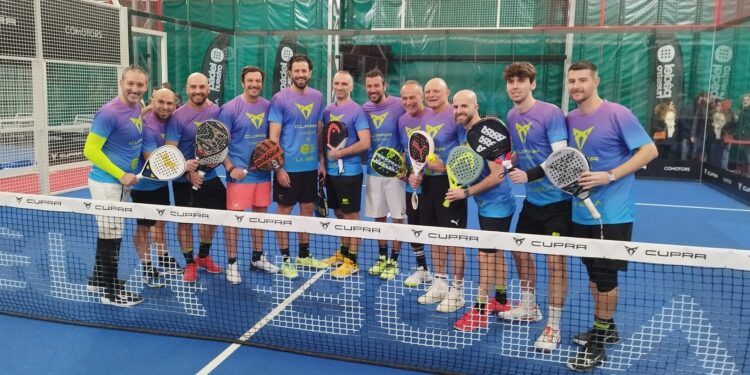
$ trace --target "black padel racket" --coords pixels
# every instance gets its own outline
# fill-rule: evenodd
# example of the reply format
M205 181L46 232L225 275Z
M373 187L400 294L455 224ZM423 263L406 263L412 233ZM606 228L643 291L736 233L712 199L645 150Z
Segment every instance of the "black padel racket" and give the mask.
M318 192L314 211L316 217L324 218L328 217L328 205L327 198L325 190L324 181L323 179L319 179L318 187L317 192Z
M226 157L228 152L229 138L229 133L225 125L217 120L211 119L202 122L198 127L195 140L195 155L199 165L198 173L205 176L205 170L213 168L222 163ZM193 186L194 191L199 187Z
M166 145L160 147L153 151L145 162L141 171L136 177L139 179L144 178L154 180L167 181L175 179L185 174L186 164L184 157L178 148L170 145Z
M342 123L338 121L331 121L326 124L324 128L325 140L327 144L339 150L343 149L346 145L348 134L346 126ZM338 167L339 175L343 174L344 168L343 161L340 157L337 162L338 162Z
M450 189L465 187L474 182L480 175L485 163L484 159L469 147L465 146L457 146L450 151L446 165L446 172L448 179ZM446 208L450 206L450 202L446 199L442 204Z
M374 151L370 163L370 167L372 168L373 172L380 176L390 178L403 176L406 172L405 167L405 162L402 154L394 149L389 147L380 147Z
M434 143L432 137L427 133L423 131L415 131L409 136L408 147L408 151L414 175L416 176L420 175L428 157L434 153ZM416 191L414 189L411 199L412 208L416 210L418 207L418 197Z
M265 139L257 145L251 155L251 159L249 165L254 169L264 171L276 170L283 167L284 162L283 155L283 151L280 147L279 144L269 139ZM248 173L246 169L244 173Z
M485 159L495 161L503 165L507 172L513 169L511 161L511 137L506 125L500 120L496 118L484 118L472 126L467 135L467 139L470 147Z

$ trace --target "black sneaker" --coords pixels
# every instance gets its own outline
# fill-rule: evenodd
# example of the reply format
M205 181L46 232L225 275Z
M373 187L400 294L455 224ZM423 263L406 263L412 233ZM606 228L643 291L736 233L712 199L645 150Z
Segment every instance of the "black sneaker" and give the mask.
M591 343L581 348L577 354L569 359L567 363L567 367L574 371L583 372L587 372L592 370L596 367L600 366L606 361L606 357L603 345L598 345Z
M103 293L105 292L104 288L105 288L104 282L99 278L89 277L87 283L87 291L92 292L98 292ZM115 288L119 290L120 289L124 289L125 281L120 279L115 279Z
M605 335L603 341L604 344L616 344L620 342L620 338L616 327L613 327L605 331ZM588 331L580 333L574 336L573 341L577 344L581 346L586 346L590 340L591 336L594 331L594 327Z
M125 290L118 290L114 295L104 296L100 297L100 302L106 305L110 305L118 307L130 307L142 303L144 299L140 296L134 293L129 292Z
M165 285L161 280L160 275L156 269L152 267L150 267L143 270L142 276L142 280L145 285L152 288L159 288Z
M170 256L160 257L162 256L158 257L159 264L161 268L163 273L167 274L178 275L183 273L183 269L180 266L176 259Z

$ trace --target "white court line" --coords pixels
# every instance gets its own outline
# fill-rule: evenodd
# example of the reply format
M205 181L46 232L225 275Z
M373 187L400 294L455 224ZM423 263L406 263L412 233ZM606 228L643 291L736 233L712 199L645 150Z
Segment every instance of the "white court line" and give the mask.
M262 328L269 323L296 299L300 296L325 273L329 269L322 269L314 275L265 316L246 332L236 340L244 342L247 341ZM198 372L197 375L208 375L239 348L242 344L233 343Z
M647 206L656 207L675 208L695 209L708 210L723 211L742 212L750 212L750 209L741 209L727 208L713 207L701 206L679 205L662 204L650 203L636 203L637 206ZM516 198L525 198L525 195L515 195Z

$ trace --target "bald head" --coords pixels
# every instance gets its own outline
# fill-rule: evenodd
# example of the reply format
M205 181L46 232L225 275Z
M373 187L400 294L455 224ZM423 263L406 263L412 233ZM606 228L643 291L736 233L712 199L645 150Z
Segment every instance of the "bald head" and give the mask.
M468 129L474 124L479 121L477 98L475 92L468 90L462 90L457 92L453 98L453 103L454 115L456 122Z
M445 81L440 78L434 78L429 80L425 86L425 97L426 105L437 112L442 112L448 105L448 97L450 92Z
M409 80L404 83L400 91L402 105L406 112L413 116L415 116L422 112L424 107L423 102L424 97L422 87L417 81Z
M205 103L208 96L209 89L208 86L208 79L203 73L193 73L188 76L186 84L186 92L189 98L189 104L194 107L202 107Z
M152 109L154 113L160 120L164 121L168 119L174 111L176 106L176 95L171 90L166 88L162 88L154 92L152 96Z

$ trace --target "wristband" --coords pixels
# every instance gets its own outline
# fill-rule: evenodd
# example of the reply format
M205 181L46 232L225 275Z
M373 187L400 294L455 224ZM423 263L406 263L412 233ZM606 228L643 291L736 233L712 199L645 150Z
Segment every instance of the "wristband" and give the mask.
M230 167L227 171L227 174L230 178L231 176L232 171L235 169L235 166Z
M526 171L528 182L534 181L540 179L545 176L545 174L543 169L540 164L537 166L532 168Z

